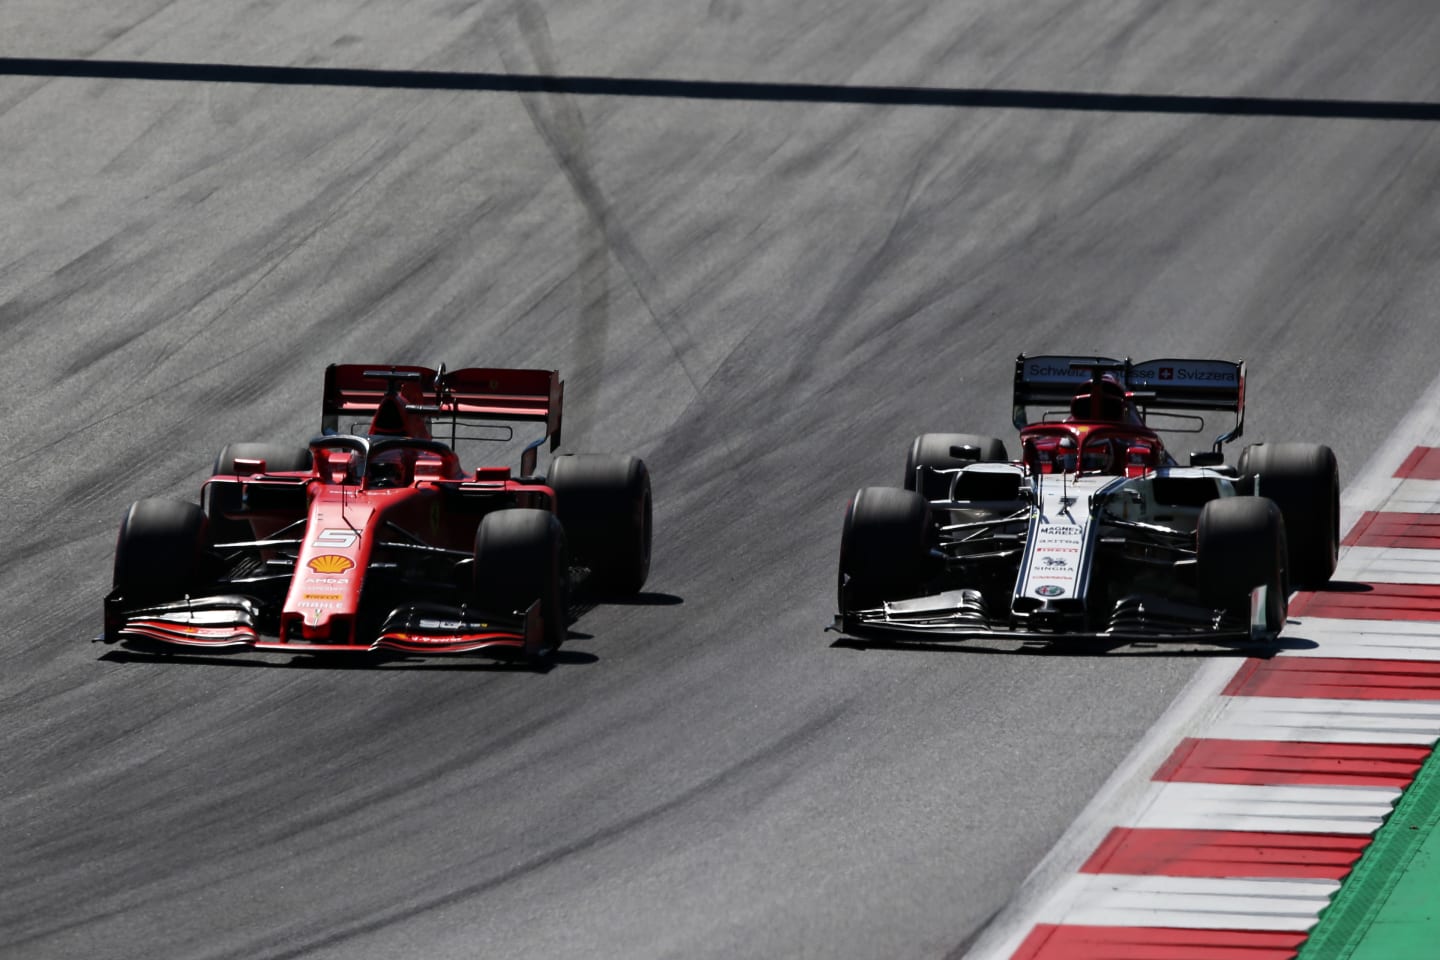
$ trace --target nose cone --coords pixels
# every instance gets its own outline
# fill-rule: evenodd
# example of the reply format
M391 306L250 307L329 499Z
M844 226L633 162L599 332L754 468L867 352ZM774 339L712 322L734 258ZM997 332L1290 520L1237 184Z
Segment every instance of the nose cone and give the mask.
M354 644L355 617L348 611L327 611L286 611L281 615L280 638L281 644L324 645L350 646Z
M285 604L283 620L284 636L288 642L350 643L371 547L378 511L363 498L339 488L325 487L312 501L305 536Z

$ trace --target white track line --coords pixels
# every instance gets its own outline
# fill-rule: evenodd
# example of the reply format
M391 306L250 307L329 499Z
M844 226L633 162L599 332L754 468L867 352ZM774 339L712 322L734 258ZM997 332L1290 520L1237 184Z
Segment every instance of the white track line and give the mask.
M1206 735L1219 739L1330 743L1355 743L1430 746L1440 739L1440 704L1397 701L1288 699L1265 697L1230 697Z
M1303 931L1310 928L1341 883L1330 880L1299 880L1215 879L1178 877L1078 874L1068 880L1041 912L1036 922L1104 926Z
M1144 829L1233 830L1290 833L1324 833L1367 836L1379 828L1402 794L1398 788L1326 786L1263 786L1181 782L1151 783L1149 805L1130 821L1118 825Z
M1400 621L1358 620L1306 617L1287 625L1284 636L1291 641L1311 640L1315 646L1300 646L1285 649L1284 656L1424 661L1440 661L1440 621Z
M1346 554L1346 564L1343 570L1337 570L1336 579L1369 582L1440 584L1440 551L1432 549L1419 549L1372 547L1351 547Z
M1400 481L1396 489L1384 502L1385 510L1392 512L1415 513L1440 513L1440 481L1408 478Z

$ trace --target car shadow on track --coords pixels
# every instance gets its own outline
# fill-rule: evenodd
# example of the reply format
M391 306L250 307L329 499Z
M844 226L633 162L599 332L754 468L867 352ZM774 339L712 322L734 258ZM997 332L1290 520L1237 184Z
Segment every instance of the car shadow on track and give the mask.
M1374 592L1374 584L1356 581L1331 580L1320 587L1304 591L1312 593L1343 593Z
M554 653L545 667L536 667L527 663L466 658L462 655L429 658L365 654L288 655L283 653L274 654L275 659L264 659L243 653L229 654L194 654L182 651L172 653L130 648L119 648L110 650L96 659L109 663L143 663L171 666L217 666L282 669L334 670L351 671L359 670L460 671L495 673L524 673L544 675L557 667L589 665L600 661L599 656L583 651L562 649Z
M596 594L592 599L591 607L599 605L630 606L669 606L680 605L684 603L683 598L672 594L657 592L641 592L636 594L622 595Z
M860 651L876 650L909 652L994 655L1130 658L1140 657L1161 658L1251 658L1268 659L1287 651L1318 649L1319 644L1302 636L1282 636L1270 641L1152 641L1058 638L1054 640L1007 640L1002 637L980 639L925 642L896 638L842 636L830 644L830 648Z
M831 649L907 651L911 652L1041 656L1104 657L1164 657L1209 658L1232 657L1267 659L1288 651L1319 650L1322 644L1305 636L1305 616L1291 617L1281 635L1269 641L1208 641L1193 639L1178 641L1128 641L1058 637L1054 640L1007 639L1002 635L982 639L922 641L900 637L843 635L830 644ZM1362 582L1336 580L1302 592L1311 594L1368 592L1374 589L1373 585ZM1291 611L1296 610L1296 599L1291 597Z
M425 657L393 652L345 654L287 654L277 651L257 656L248 650L222 654L194 652L180 648L162 649L130 645L111 647L96 659L110 663L127 663L333 670L443 670L500 673L546 674L558 667L585 666L599 662L600 657L592 653L565 648L556 651L542 667L519 661L497 660L461 655ZM667 593L643 592L626 596L587 594L582 601L570 604L567 613L572 627L567 630L567 642L593 640L594 635L573 629L573 623L600 605L627 606L670 606L683 604L683 598Z
M572 624L599 607L608 606L671 606L683 604L683 598L671 594L654 592L643 592L636 594L610 594L586 589L578 596L573 595L567 609L568 615Z

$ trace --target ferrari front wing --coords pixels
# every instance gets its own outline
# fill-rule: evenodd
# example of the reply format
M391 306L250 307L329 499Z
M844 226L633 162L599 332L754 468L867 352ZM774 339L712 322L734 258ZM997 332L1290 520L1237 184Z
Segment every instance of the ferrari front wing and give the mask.
M541 656L545 651L545 629L539 600L522 611L500 613L434 604L408 604L395 609L384 620L370 643L322 643L286 639L268 633L262 626L266 621L261 605L252 598L240 595L211 596L146 606L133 606L116 593L105 600L105 631L100 640L107 643L154 645L211 651L261 650L300 653L360 653L388 651L423 655L485 653L501 656Z

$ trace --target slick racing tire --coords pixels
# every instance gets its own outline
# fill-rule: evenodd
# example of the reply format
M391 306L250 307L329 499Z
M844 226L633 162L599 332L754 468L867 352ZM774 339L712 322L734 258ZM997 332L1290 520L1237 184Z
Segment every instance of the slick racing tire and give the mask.
M567 540L578 562L591 570L586 584L601 592L627 596L639 593L649 576L652 540L652 496L649 474L644 462L634 457L617 455L563 455L553 459L547 483L556 493L556 512L564 528Z
M917 468L922 466L934 469L952 469L976 462L1003 462L1009 459L1004 443L996 438L977 435L931 433L917 436L911 445L907 454L904 478L904 490L917 490ZM943 499L949 495L948 477L927 474L923 490L917 491L928 500Z
M114 561L113 586L127 604L180 600L203 584L208 563L203 551L207 542L207 518L198 504L158 498L138 501L129 508L122 523L117 540Z
M931 514L928 502L916 492L885 487L866 487L859 490L848 504L843 528L838 575L838 602L841 613L878 606L883 601L916 596L927 577L930 566Z
M1201 510L1197 528L1197 563L1200 596L1203 602L1249 617L1249 594L1256 586L1267 586L1265 624L1268 631L1277 632L1283 627L1288 611L1289 584L1286 574L1286 527L1280 508L1267 497L1237 496L1209 500Z
M472 596L480 611L523 612L539 600L544 633L543 647L534 660L543 664L564 641L568 627L568 560L565 533L559 521L549 511L525 508L500 509L485 516L477 529L474 548Z
M1292 586L1322 586L1333 575L1337 562L1340 532L1338 467L1334 453L1328 446L1299 443L1251 444L1242 451L1237 471L1243 481L1258 477L1251 492L1275 501L1283 515L1289 548L1289 574Z
M309 448L255 442L230 443L222 448L215 460L212 475L234 475L236 459L259 459L265 461L267 471L309 471L313 465ZM253 532L248 521L227 519L224 514L236 512L240 509L240 490L232 485L218 486L206 486L202 499L203 508L209 520L213 543L225 543L252 539Z

